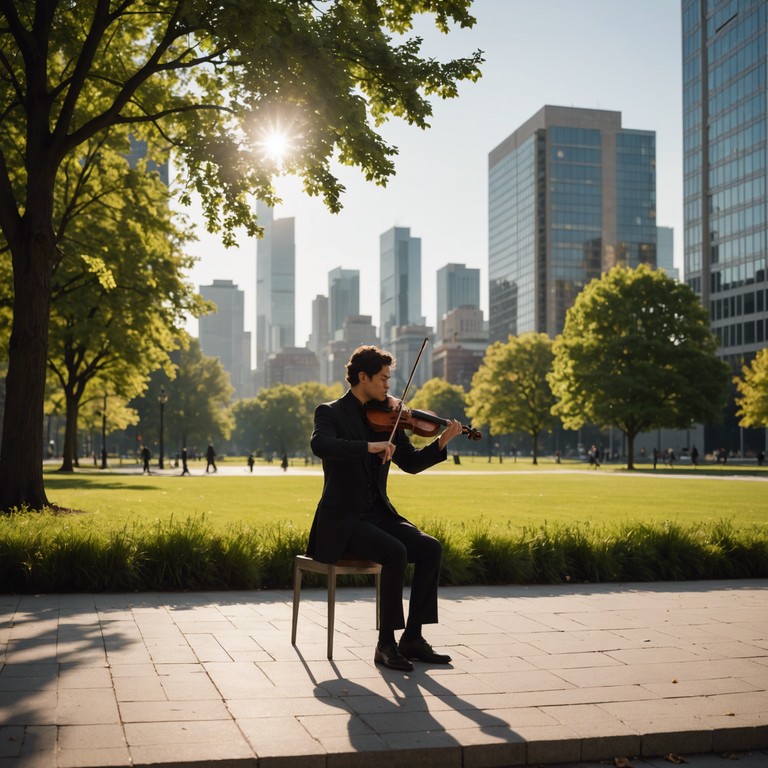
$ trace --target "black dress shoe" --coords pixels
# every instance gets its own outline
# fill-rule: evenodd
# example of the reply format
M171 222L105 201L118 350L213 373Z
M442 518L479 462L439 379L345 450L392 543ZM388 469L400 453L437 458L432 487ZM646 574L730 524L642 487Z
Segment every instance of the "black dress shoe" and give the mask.
M374 656L374 660L376 664L380 664L388 668L403 671L413 671L413 664L401 655L398 651L397 645L393 642L381 645L377 645Z
M436 653L427 641L420 637L414 640L401 640L399 644L399 651L406 659L415 659L429 663L440 664L447 664L451 662L451 658L449 655Z

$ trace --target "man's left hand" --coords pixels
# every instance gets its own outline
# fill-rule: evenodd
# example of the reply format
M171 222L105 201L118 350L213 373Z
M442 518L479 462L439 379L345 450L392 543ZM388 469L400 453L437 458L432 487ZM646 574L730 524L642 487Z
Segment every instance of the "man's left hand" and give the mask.
M458 435L462 434L463 430L462 424L457 420L453 419L449 423L441 434L438 440L440 450L444 450L449 441Z

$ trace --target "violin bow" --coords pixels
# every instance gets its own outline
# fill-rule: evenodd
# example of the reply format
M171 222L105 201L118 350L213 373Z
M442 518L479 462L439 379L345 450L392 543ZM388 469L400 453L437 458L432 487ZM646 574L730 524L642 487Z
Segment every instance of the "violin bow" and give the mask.
M388 442L391 442L397 429L402 413L405 399L421 357L428 341L428 337L425 337L421 345L403 392L402 398L400 400L400 406L398 410L398 414L388 440Z

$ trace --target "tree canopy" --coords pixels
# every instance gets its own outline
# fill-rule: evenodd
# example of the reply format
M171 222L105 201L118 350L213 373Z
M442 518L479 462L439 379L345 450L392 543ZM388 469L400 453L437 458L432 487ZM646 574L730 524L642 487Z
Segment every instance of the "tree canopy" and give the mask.
M159 398L162 388L167 399L164 405L164 428L167 442L164 453L170 455L180 452L184 446L203 451L208 442L229 438L233 424L230 399L234 390L229 377L218 358L203 355L198 340L182 336L177 342L179 348L171 352L170 374L164 369L158 369L151 376L149 385L144 395L133 403L139 414L140 432L147 444L154 445L160 433L160 419Z
M758 352L750 364L742 368L742 376L734 379L738 393L736 400L738 408L737 414L740 418L740 425L746 427L768 427L768 348L764 348Z
M13 324L10 338L5 414L0 452L0 509L46 506L42 474L42 427L51 298L61 233L55 228L55 191L67 168L87 154L88 141L116 134L127 142L128 131L147 142L150 154L173 151L183 176L182 202L199 193L210 231L220 232L224 244L233 244L235 230L242 225L250 235L258 232L253 195L270 204L277 203L271 181L277 171L299 175L308 194L320 195L332 211L340 209L343 187L333 171L333 162L358 167L368 180L383 184L393 173L397 149L384 141L376 127L392 115L423 128L429 125L432 97L455 97L458 82L479 77L480 52L445 63L421 54L421 39L408 35L414 15L431 13L440 29L473 25L469 0L329 0L320 4L311 0L152 0L47 2L0 0L0 230L11 255L13 274ZM285 132L295 149L280 161L262 150L271 133Z
M474 376L469 396L470 407L468 412L472 418L489 426L493 433L524 432L531 437L533 449L533 463L537 464L539 437L542 431L552 430L556 422L551 410L555 401L547 379L553 362L552 342L546 334L536 333L526 333L519 336L510 336L508 342L496 342L488 348L482 364Z
M567 428L577 429L589 422L602 427L615 426L626 435L628 444L628 468L633 469L635 435L660 427L686 428L696 421L715 422L721 418L730 376L728 366L716 357L716 340L709 328L708 314L692 290L647 265L641 265L636 269L618 266L588 284L568 311L563 332L554 342L554 365L549 380L558 401L554 408Z

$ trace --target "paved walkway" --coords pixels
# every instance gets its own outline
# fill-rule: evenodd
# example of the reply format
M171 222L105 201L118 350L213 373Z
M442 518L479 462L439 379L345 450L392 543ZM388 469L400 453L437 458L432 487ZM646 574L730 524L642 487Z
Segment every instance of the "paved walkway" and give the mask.
M372 661L374 641L372 588L345 588L338 592L334 661L325 659L325 591L304 590L296 646L290 645L291 597L288 591L16 596L0 594L0 766L55 768L94 766L257 766L261 768L482 768L607 760L616 765L657 766L664 755L682 755L694 768L734 764L725 758L742 758L738 768L768 766L768 721L768 579L754 581L462 588L441 589L441 623L431 628L427 639L454 656L448 668L420 665L410 675L377 668Z

